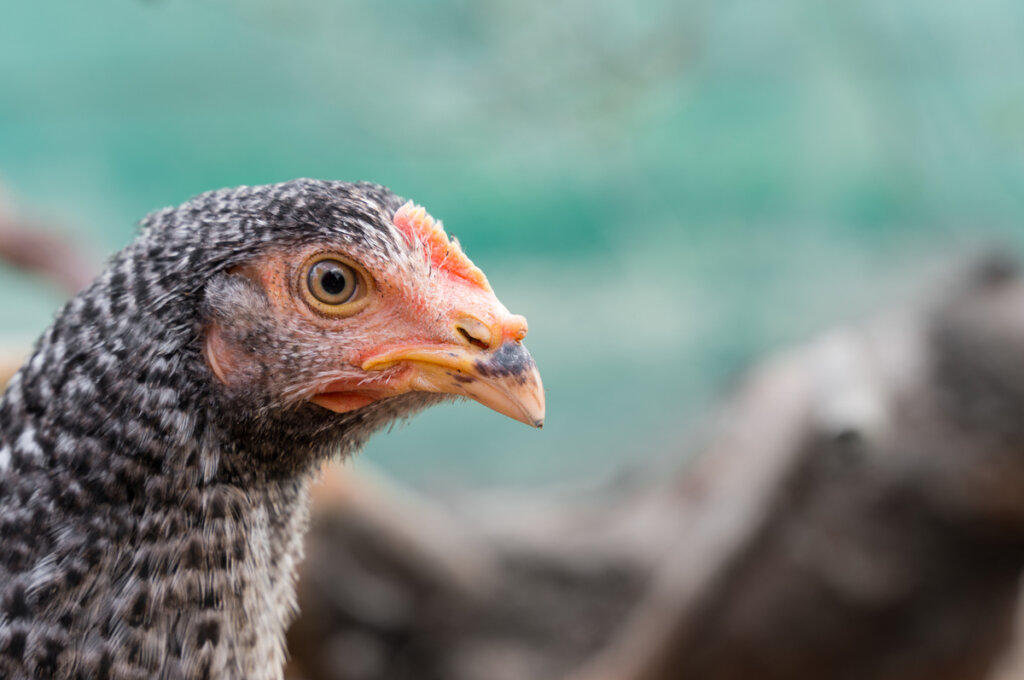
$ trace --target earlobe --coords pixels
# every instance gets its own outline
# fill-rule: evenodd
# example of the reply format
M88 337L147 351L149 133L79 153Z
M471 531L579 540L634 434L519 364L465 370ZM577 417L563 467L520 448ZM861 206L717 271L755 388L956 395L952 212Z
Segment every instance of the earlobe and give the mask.
M228 385L238 381L240 372L244 371L244 359L238 355L238 349L231 330L246 325L246 321L256 319L267 313L267 301L265 296L249 278L237 273L229 273L212 279L205 292L205 314L206 320L203 337L203 354L208 367L222 384Z
M222 338L220 326L216 323L211 323L207 328L204 345L203 353L208 366L217 378L225 385L229 384L228 375L237 362L235 360L227 344Z

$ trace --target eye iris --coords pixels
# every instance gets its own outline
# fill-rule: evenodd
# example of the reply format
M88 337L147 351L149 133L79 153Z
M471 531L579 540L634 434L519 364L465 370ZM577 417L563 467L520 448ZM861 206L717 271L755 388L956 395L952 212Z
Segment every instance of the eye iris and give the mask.
M327 304L338 305L348 301L357 293L357 284L355 272L346 264L333 260L318 262L309 272L309 287L314 296L320 301Z

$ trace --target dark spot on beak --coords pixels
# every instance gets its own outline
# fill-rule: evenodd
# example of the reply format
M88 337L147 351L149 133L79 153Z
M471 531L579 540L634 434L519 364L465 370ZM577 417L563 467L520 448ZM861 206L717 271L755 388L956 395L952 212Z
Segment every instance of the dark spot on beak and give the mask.
M501 377L520 376L525 382L525 374L536 365L533 359L522 344L517 342L504 342L494 354L485 360L479 360L474 364L479 374L485 377Z
M471 377L459 374L453 376L455 380L459 383L470 383L475 380Z

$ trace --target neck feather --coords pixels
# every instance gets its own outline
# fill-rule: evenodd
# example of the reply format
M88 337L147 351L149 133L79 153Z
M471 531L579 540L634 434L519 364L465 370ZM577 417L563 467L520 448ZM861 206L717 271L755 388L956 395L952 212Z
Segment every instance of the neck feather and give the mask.
M109 303L93 293L68 304L0 400L0 531L4 549L0 556L0 648L6 640L10 654L0 650L0 677L100 677L106 668L112 678L156 675L237 678L280 678L284 658L283 633L295 610L293 577L307 523L308 485L315 457L300 454L287 469L258 464L265 451L251 451L228 437L211 416L195 353L187 341L187 326L140 324L128 330L109 313Z

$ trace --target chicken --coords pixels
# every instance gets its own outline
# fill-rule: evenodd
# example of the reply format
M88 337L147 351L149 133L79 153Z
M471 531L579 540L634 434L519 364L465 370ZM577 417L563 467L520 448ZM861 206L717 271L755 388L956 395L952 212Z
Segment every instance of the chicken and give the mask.
M306 529L308 484L324 459L351 454L376 430L454 395L470 398L536 428L544 422L544 394L535 364L522 344L527 322L500 304L484 275L426 212L377 185L297 180L281 184L214 191L148 217L139 238L113 258L106 272L64 307L0 399L0 678L281 678L284 654L283 632L295 612L293 575Z

